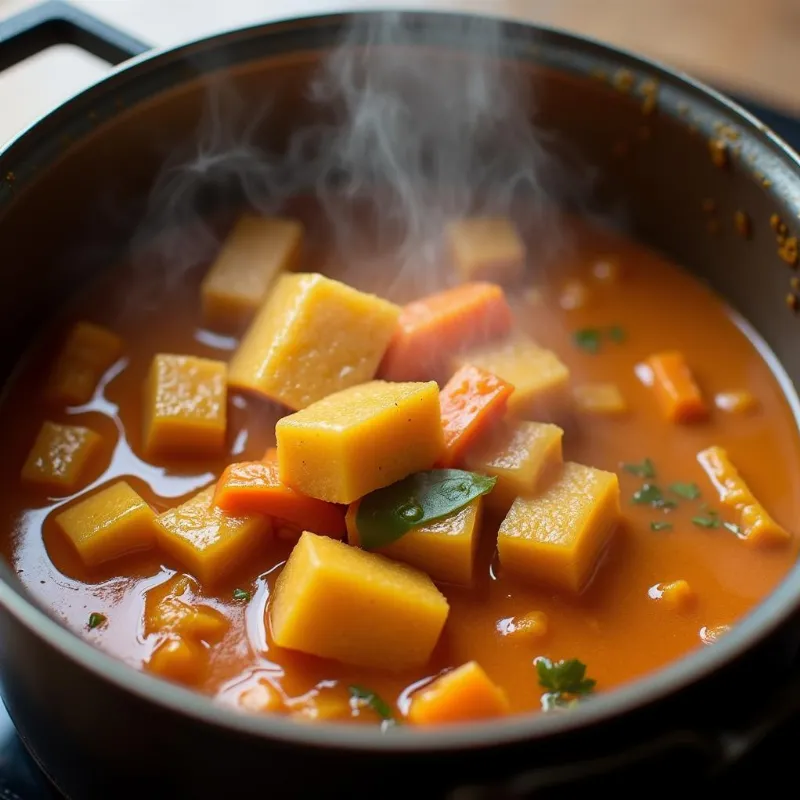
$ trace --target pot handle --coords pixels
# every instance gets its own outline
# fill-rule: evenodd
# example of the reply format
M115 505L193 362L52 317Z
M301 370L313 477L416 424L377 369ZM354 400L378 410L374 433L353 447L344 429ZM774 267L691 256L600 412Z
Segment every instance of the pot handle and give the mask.
M52 46L63 44L75 45L115 66L150 49L148 45L63 0L48 0L0 22L0 72Z

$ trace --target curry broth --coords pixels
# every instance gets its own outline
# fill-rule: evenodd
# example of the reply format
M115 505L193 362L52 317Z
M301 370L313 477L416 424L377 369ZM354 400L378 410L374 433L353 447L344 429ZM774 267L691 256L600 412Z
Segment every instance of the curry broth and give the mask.
M232 621L224 640L212 650L210 670L200 689L234 704L242 690L264 676L283 691L289 707L312 717L321 697L346 698L348 684L367 686L405 711L411 691L445 669L475 658L507 692L514 711L538 710L542 693L532 662L537 655L555 659L580 658L602 692L660 667L702 644L701 629L733 624L775 587L797 558L797 541L776 550L753 550L724 528L705 530L691 523L703 500L718 506L716 494L696 459L698 451L715 444L725 447L761 503L785 526L800 518L800 439L790 406L770 368L720 300L694 278L657 255L617 235L569 221L574 248L541 276L541 291L509 296L521 323L542 345L552 348L571 369L572 383L609 380L618 384L631 410L621 418L574 415L564 422L564 458L620 474L623 521L594 578L579 599L523 586L503 573L493 554L497 519L486 519L477 584L472 590L441 586L451 605L450 617L431 661L424 669L397 674L356 668L272 647L265 621L264 606L293 542L273 539L253 561L204 599ZM229 462L259 459L274 440L274 424L281 410L256 398L230 394L226 455L221 458L152 465L139 458L142 384L155 352L183 353L228 360L237 340L203 330L198 290L204 268L196 268L167 285L160 274L129 265L118 268L82 295L77 306L39 341L6 390L0 422L5 451L0 509L10 535L3 539L4 552L33 596L89 642L139 668L151 654L154 638L145 636L144 592L172 577L176 567L157 550L88 571L51 521L55 510L76 497L48 497L45 491L20 484L19 471L44 419L90 427L103 435L102 452L92 466L90 489L122 476L160 513L211 483ZM125 355L108 373L95 398L84 407L53 409L40 400L42 383L69 322L81 318L107 325L125 339ZM694 425L667 424L633 365L664 348L684 351L707 397L726 390L747 389L758 399L759 410L745 416L713 410L710 422ZM693 481L703 490L702 500L686 501L669 513L630 502L643 480L620 469L623 462L641 462L646 456L656 464L659 485ZM694 609L681 613L665 608L648 594L653 585L685 578L698 596ZM545 611L550 625L542 639L520 639L503 634L509 619L533 610ZM590 327L621 326L625 341L604 343L596 354L575 347L574 331ZM558 294L571 277L580 277L591 290L584 308L562 310ZM618 281L604 283L591 278L592 265L611 257L622 267ZM316 247L302 265L304 271L322 270L324 247ZM86 620L93 611L107 616L107 624L90 631ZM375 712L353 704L351 715L374 723ZM232 599L237 586L253 591L249 604ZM381 281L373 273L374 286L360 285L347 273L343 280L380 293ZM672 521L672 530L653 531L651 521Z

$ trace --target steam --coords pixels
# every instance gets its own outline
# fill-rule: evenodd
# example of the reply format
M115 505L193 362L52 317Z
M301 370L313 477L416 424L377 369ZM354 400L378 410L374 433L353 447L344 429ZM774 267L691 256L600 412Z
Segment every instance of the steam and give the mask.
M220 229L209 221L209 210L244 203L260 213L276 213L289 197L310 192L316 196L333 233L335 249L330 258L340 266L337 274L358 284L358 271L376 268L376 259L387 272L383 293L419 294L442 282L442 230L450 219L470 214L509 215L525 231L546 229L548 247L560 247L554 207L567 189L576 190L577 182L554 155L548 137L535 127L531 80L509 61L503 22L482 18L436 15L431 27L423 25L421 16L389 12L357 16L340 45L326 58L310 86L307 95L324 120L296 130L280 153L264 149L257 136L272 113L267 99L262 108L247 107L224 80L212 83L209 101L192 154L178 154L156 183L139 242L155 237L166 280L178 280L185 269L210 259L219 244ZM443 38L454 46L441 47Z

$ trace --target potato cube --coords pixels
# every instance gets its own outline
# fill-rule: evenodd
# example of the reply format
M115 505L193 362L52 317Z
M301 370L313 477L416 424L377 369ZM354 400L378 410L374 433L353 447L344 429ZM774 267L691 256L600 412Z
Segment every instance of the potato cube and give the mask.
M449 224L446 231L454 263L463 280L486 280L501 283L515 282L523 276L526 268L526 249L513 222L505 218L477 217L455 221Z
M521 336L515 336L503 342L489 344L454 356L451 365L453 373L465 364L472 364L494 374L516 388L508 402L508 413L523 419L532 419L559 412L569 403L568 388L569 370L552 351L540 347L529 339Z
M430 468L441 454L444 445L437 383L397 383L373 381L332 394L309 407L279 420L276 426L280 478L286 484L302 494L335 503L348 504L377 489L391 484L415 472Z
M304 228L297 220L274 217L261 217L246 215L239 220L225 241L216 259L202 281L201 294L204 319L211 327L222 330L231 330L248 321L261 305L276 278L282 271L292 269L300 256Z
M229 622L224 615L209 605L198 602L197 597L200 588L194 579L185 575L178 575L148 591L145 602L145 633L174 633L189 640L211 644L219 642L229 628Z
M145 406L143 418L143 452L147 458L181 455L192 456L217 453L224 447L227 415L227 368L224 362L189 356L158 354L153 359L145 389Z
M278 580L268 609L273 641L278 646L359 666L399 670L423 665L427 662L440 636L449 612L448 602L427 575L411 567L326 537L304 531L292 552Z
M247 560L267 538L271 530L270 519L259 515L230 515L212 504L214 489L213 485L201 491L178 507L169 510L156 517L157 541L161 548L196 577L206 587L222 580Z
M592 576L602 552L612 536L620 517L619 484L615 474L566 461L560 476L541 494L532 498L516 498L498 533L498 552L503 568L531 582L545 584L574 593L580 593Z
M280 276L267 300L261 307L230 362L229 383L233 388L254 392L296 410L302 409L330 394L372 379L395 331L400 312L399 307L375 296L361 292L318 274L297 273Z
M612 383L591 383L574 387L573 392L576 408L585 414L604 416L609 416L625 414L628 409L626 402L618 386Z
M207 670L208 660L208 654L201 644L195 643L175 634L170 634L163 638L155 648L146 665L149 670L167 679L189 685L197 685Z
M123 342L117 335L102 327L88 322L78 322L72 329L64 344L51 373L45 393L51 401L64 403L70 405L81 405L87 403L92 397L103 375L121 355Z
M411 565L427 573L435 581L468 586L472 584L476 550L479 540L483 497L478 497L461 509L441 519L407 532L399 539L377 551L389 557ZM346 518L349 545L360 546L360 539L356 523L359 504L358 500L349 507Z
M515 421L506 425L494 436L486 438L485 442L472 450L466 457L466 468L471 471L498 478L494 488L486 497L487 507L498 512L507 513L517 496L532 496L542 478L562 464L562 443L564 431L556 425L524 421Z
M156 529L154 511L126 481L117 481L111 485L81 500L55 516L55 522L72 543L81 559L87 566L92 567L136 551L148 549L154 545Z
M44 485L66 492L76 491L90 460L97 452L102 440L99 434L85 427L80 426L62 425L46 421L41 428L21 472L22 480L29 483Z

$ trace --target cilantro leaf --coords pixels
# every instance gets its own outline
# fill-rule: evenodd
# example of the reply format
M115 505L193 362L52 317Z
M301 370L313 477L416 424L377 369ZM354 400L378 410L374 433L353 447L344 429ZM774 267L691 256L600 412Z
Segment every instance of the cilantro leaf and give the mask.
M721 523L716 512L712 511L709 511L706 516L698 516L692 517L691 522L697 526L708 529L715 529L720 527Z
M96 612L92 612L89 617L87 625L89 629L93 629L98 627L104 624L107 619L105 615Z
M646 483L632 495L632 502L635 504L645 504L657 506L664 502L663 494L660 488L654 484Z
M698 486L694 483L674 482L669 487L670 491L687 500L693 500L698 498L701 496L701 492Z
M640 464L632 463L623 463L621 468L625 471L633 475L644 478L651 479L656 477L655 467L653 461L649 458L645 458Z
M577 659L562 660L554 663L543 657L539 657L535 663L540 685L551 692L565 694L584 695L592 692L596 684L595 680L585 677L586 665Z
M348 690L351 698L370 707L386 722L396 723L397 721L388 703L373 691L364 687L357 685L349 685Z
M573 337L573 341L576 346L591 354L595 354L599 352L601 343L601 334L600 330L592 328L585 328L574 332Z
M246 602L250 600L251 596L251 592L238 588L233 591L233 599L237 601Z

